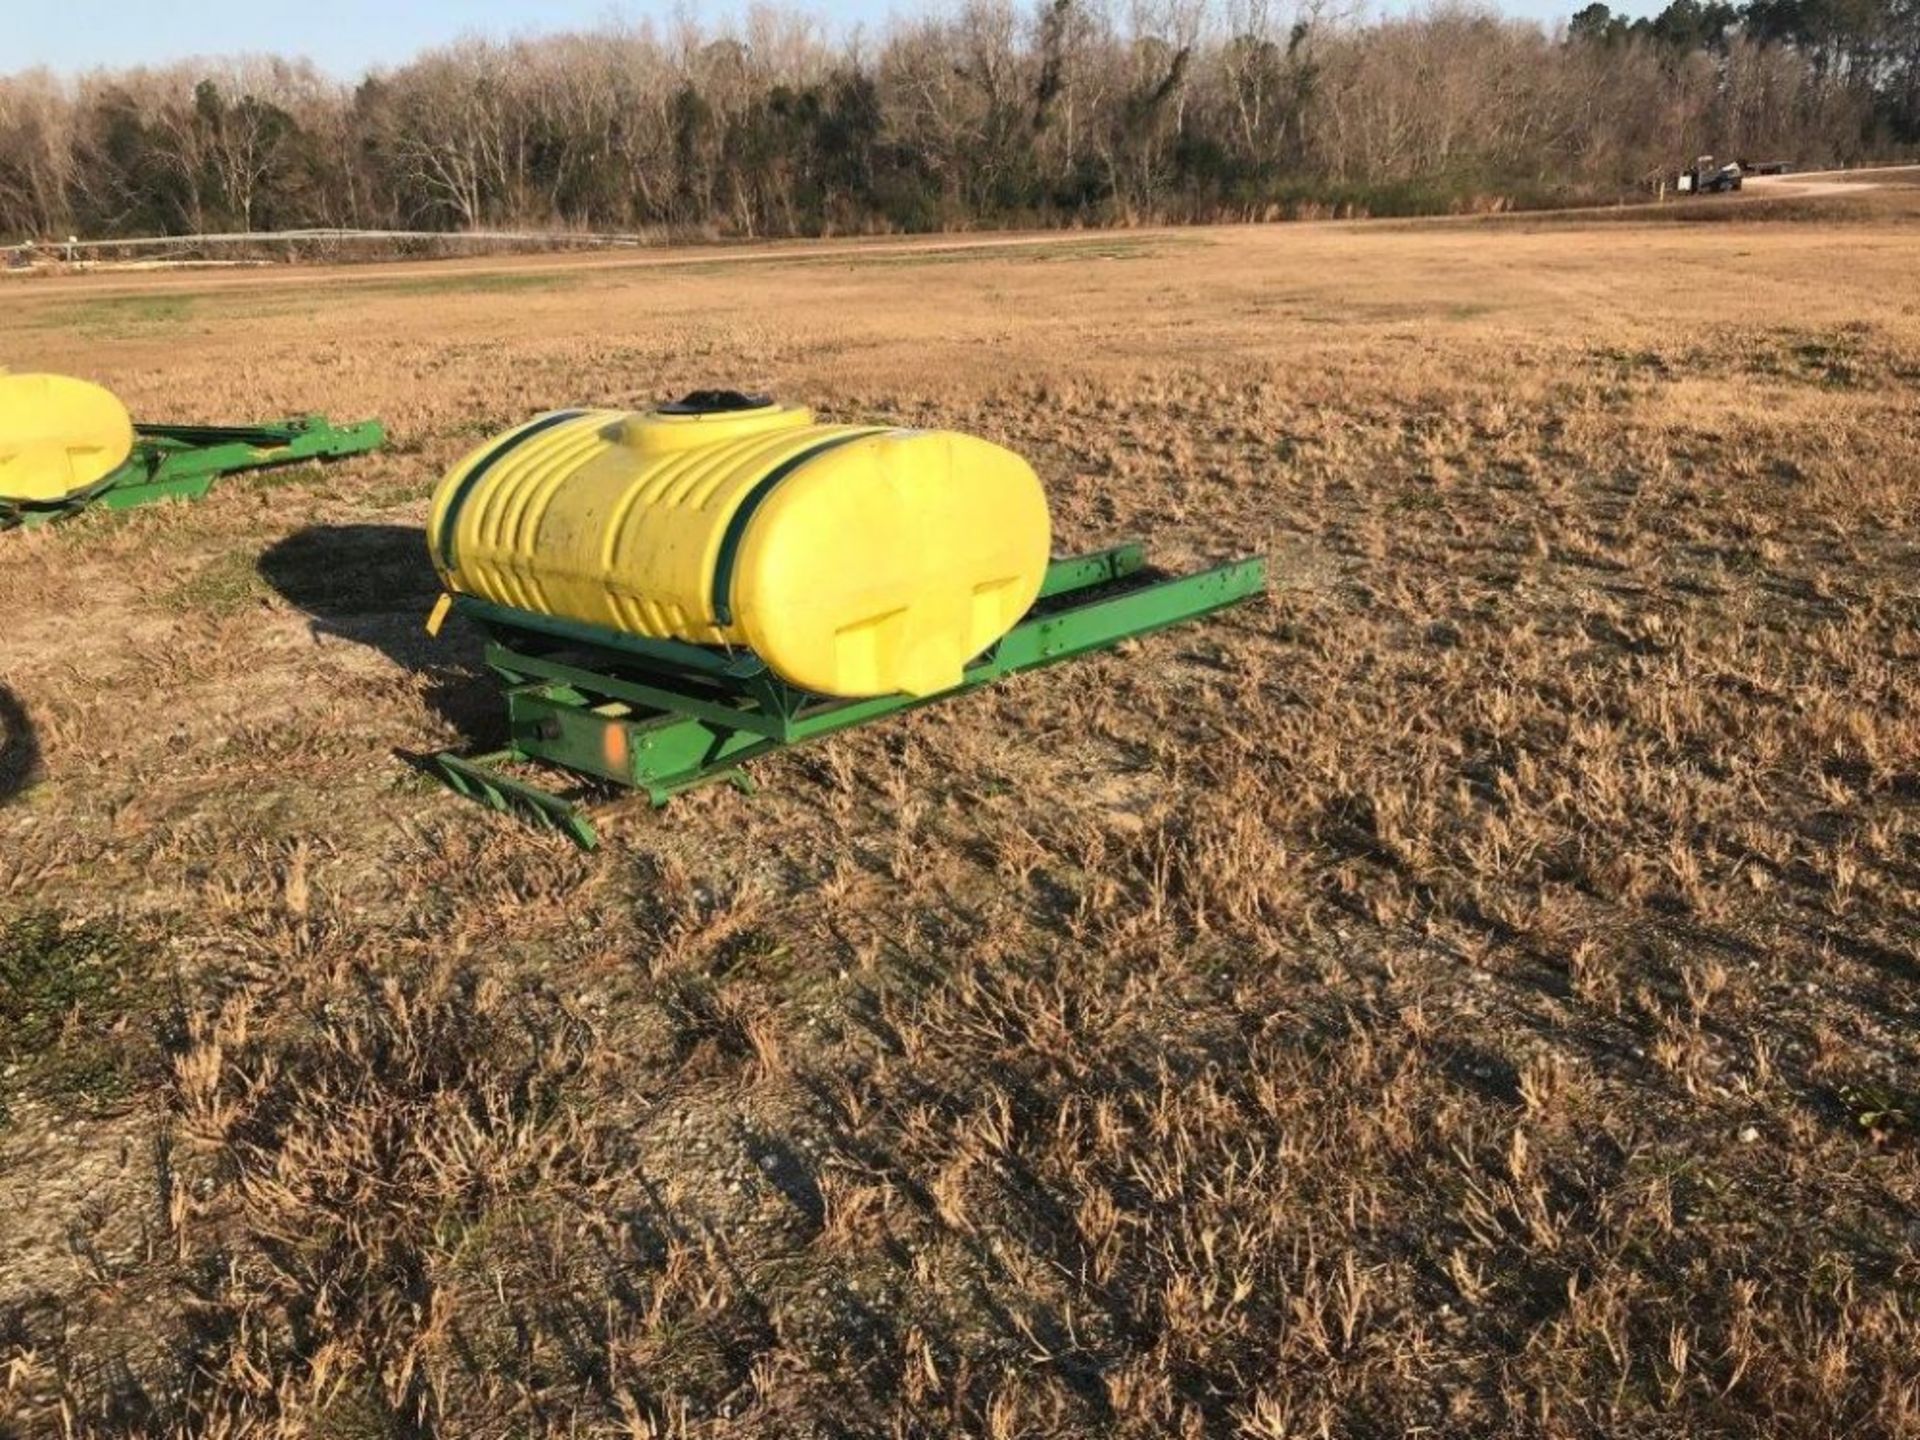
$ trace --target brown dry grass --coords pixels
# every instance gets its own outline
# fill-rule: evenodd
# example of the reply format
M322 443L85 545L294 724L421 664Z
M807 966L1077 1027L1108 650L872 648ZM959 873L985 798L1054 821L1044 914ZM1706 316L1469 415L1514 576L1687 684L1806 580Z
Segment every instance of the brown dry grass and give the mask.
M385 415L395 444L379 458L221 490L207 502L0 539L0 983L38 1040L0 1055L0 1433L240 1435L1842 1434L1920 1430L1914 1003L1920 911L1920 695L1914 457L1920 450L1920 233L1911 204L1838 223L1317 228L1072 239L1026 251L645 268L567 260L311 278L31 284L0 293L8 361L96 375L148 416ZM759 766L763 789L622 812L597 857L529 835L425 785L393 752L487 737L494 702L468 643L418 634L432 585L416 533L436 473L475 437L554 403L635 404L713 380L767 386L833 412L972 427L1030 453L1048 479L1065 547L1142 533L1175 562L1259 549L1275 559L1268 602Z

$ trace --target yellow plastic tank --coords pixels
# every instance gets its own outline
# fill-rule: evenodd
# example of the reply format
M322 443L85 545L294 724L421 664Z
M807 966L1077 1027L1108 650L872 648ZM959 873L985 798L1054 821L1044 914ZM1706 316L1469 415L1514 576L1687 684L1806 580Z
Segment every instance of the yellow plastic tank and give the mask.
M843 697L934 694L960 682L964 666L1012 627L1035 601L1049 560L1050 524L1043 488L1024 459L983 439L952 432L816 423L810 410L731 392L701 392L652 411L565 410L543 415L472 451L445 476L433 497L427 529L432 559L448 590L503 605L652 638L750 649L786 682L812 693Z
M58 502L85 494L118 469L131 453L135 433L127 411L113 393L83 380L48 374L10 374L0 370L0 500L37 504Z

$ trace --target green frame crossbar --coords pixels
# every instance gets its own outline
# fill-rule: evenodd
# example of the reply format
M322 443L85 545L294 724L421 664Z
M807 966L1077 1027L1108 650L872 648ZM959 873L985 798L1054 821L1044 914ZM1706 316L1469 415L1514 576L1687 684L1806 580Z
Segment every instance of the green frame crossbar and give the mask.
M959 685L929 698L897 694L861 699L830 699L795 690L752 655L641 637L456 596L452 607L486 634L485 661L504 683L510 735L506 748L468 757L445 752L431 757L430 770L455 792L594 848L598 838L577 793L560 795L502 773L501 765L538 762L646 794L656 806L689 789L721 779L751 791L744 765L769 753L979 688L1008 675L1043 666L1215 612L1264 591L1265 560L1250 557L1198 573L1172 576L1149 569L1143 546L1130 544L1050 564L1037 602L1026 618L967 668Z
M204 496L217 478L237 472L335 458L370 451L385 441L384 429L378 420L336 426L317 414L254 426L224 427L155 424L136 426L134 449L126 462L87 492L45 505L0 500L0 530L41 525L69 517L95 505L110 509L125 509L169 498L196 499Z

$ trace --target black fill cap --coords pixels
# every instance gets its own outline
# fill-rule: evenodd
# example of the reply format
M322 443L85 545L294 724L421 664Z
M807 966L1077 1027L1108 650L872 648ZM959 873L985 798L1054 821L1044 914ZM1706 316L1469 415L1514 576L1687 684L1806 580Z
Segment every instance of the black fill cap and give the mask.
M766 408L774 402L771 394L751 393L729 389L702 389L690 392L679 400L659 406L657 413L668 415L698 415L727 413Z

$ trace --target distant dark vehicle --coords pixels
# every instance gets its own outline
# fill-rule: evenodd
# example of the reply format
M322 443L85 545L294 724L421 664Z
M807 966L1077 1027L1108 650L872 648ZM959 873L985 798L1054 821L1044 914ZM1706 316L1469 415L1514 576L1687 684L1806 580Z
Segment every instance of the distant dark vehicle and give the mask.
M1744 175L1780 175L1792 172L1794 168L1794 162L1786 160L1775 160L1763 162L1741 161L1740 167Z
M1742 188L1743 171L1738 161L1716 166L1713 156L1704 155L1697 158L1693 166L1679 174L1677 188L1680 193L1708 194L1737 191Z

